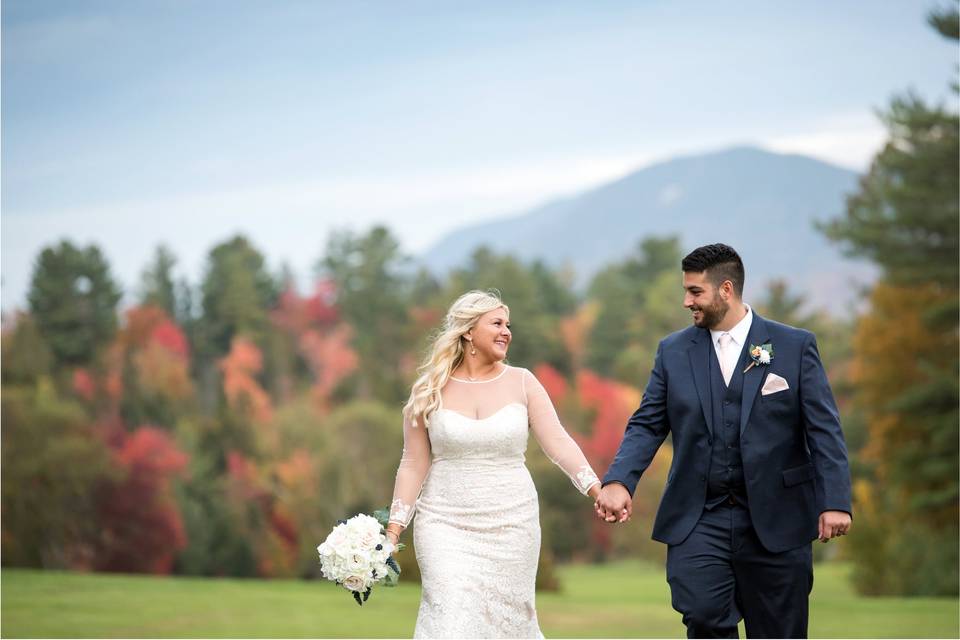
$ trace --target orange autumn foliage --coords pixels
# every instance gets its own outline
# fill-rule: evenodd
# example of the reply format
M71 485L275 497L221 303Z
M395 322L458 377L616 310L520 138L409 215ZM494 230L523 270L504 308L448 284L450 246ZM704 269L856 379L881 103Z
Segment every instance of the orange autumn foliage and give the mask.
M924 457L928 461L938 448L936 444L937 432L920 427L913 411L898 406L906 392L937 383L950 372L960 344L956 333L944 334L931 330L924 317L925 312L949 300L950 294L935 286L900 287L887 283L880 283L873 289L871 310L860 318L854 340L854 359L851 372L858 394L857 400L867 419L869 437L861 452L862 460L873 465L879 484L897 487L904 501L915 492L949 489L949 484L937 485L928 480L921 470L904 458L904 451L917 450L928 452ZM956 521L956 503L927 515L943 527Z
M317 403L324 407L330 394L340 381L355 370L358 364L358 357L350 346L353 329L342 323L332 330L324 333L310 329L300 336L299 349L310 368L315 380L312 391Z
M598 314L599 308L597 302L587 302L579 307L576 312L571 315L564 317L560 320L560 331L564 346L570 354L574 368L578 369L583 365L588 336Z
M281 463L273 467L268 463L259 465L253 460L236 451L229 451L227 457L227 495L240 515L240 526L249 529L246 535L253 543L258 574L267 577L293 575L298 558L299 532L298 523L283 502L285 484L282 479L283 474L297 471L302 465L302 460L295 455L292 468ZM256 514L256 518L249 518L250 514Z
M96 382L93 376L88 369L80 367L74 370L72 380L72 387L74 392L79 396L88 402L94 399L96 392Z
M256 380L256 375L262 370L263 364L261 351L253 342L245 338L238 336L232 340L230 352L219 363L223 378L223 388L229 407L241 414L248 413L255 422L266 423L271 420L273 409L271 401L268 395Z

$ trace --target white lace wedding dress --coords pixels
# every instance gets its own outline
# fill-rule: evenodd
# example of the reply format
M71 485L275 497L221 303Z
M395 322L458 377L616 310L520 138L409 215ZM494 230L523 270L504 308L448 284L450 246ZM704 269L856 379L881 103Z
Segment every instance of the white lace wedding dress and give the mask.
M422 638L542 638L535 608L535 582L541 541L537 492L524 462L530 430L546 453L569 477L584 495L598 480L579 448L560 423L549 397L539 381L526 369L507 366L496 378L476 383L452 377L442 391L442 406L431 418L427 428L404 423L404 450L397 476L390 520L406 526L417 513L414 542L422 576L422 595L414 637Z

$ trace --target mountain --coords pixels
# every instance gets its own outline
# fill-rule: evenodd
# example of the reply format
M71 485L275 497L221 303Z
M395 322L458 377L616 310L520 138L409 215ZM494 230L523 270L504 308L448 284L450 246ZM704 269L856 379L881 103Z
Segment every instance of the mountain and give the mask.
M801 155L779 154L752 147L738 147L717 152L677 158L641 169L620 179L569 198L553 201L524 213L462 228L445 236L420 257L423 263L436 274L465 262L474 249L484 244L499 253L510 253L528 261L539 258L555 267L572 266L582 287L598 269L633 252L641 238L652 235L679 235L684 252L711 242L724 242L736 248L744 260L746 271L745 301L758 294L769 279L785 278L793 291L805 294L811 306L842 312L858 299L862 285L873 279L873 267L841 257L840 251L813 227L815 222L837 217L844 209L846 196L857 189L858 173Z

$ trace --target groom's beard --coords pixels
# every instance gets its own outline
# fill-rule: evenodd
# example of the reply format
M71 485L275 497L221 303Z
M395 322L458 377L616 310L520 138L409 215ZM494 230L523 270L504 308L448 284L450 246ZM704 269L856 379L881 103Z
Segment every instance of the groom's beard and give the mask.
M729 304L723 301L719 294L716 294L713 301L709 306L694 306L690 307L691 312L700 311L700 318L694 317L694 325L701 328L711 329L721 322L729 310Z

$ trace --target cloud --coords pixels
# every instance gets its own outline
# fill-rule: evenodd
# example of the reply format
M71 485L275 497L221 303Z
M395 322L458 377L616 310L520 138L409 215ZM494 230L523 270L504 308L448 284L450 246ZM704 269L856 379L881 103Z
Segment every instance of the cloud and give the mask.
M863 111L835 115L812 124L806 130L768 138L763 145L774 151L803 154L822 160L860 171L866 171L873 157L882 147L887 138L887 131L876 115L868 111Z

